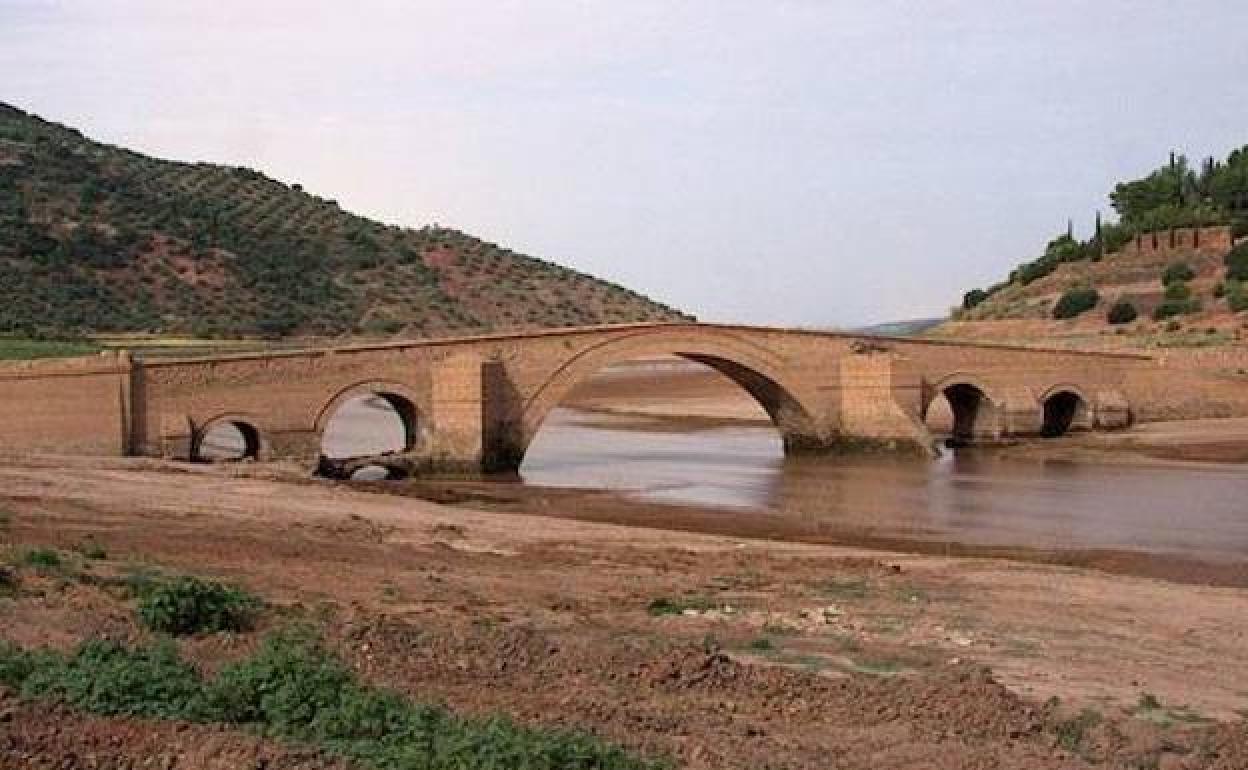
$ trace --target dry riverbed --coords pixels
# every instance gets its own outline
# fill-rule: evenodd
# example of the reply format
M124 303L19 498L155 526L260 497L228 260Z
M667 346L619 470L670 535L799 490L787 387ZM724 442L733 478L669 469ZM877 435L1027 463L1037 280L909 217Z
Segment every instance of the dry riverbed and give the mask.
M144 640L129 601L105 590L106 579L146 568L211 576L242 585L272 603L255 633L201 636L179 643L191 661L212 670L253 650L264 633L292 620L314 624L362 677L419 698L442 700L465 714L503 712L531 725L581 727L648 756L667 756L687 767L1239 768L1248 767L1248 589L1200 586L1037 563L918 555L619 526L523 513L486 511L471 502L453 506L308 480L284 467L192 467L150 462L45 459L0 465L0 542L16 561L27 548L54 547L66 554L67 565L54 574L18 566L14 596L0 599L0 638L23 645L66 649L89 637ZM137 767L152 757L177 768L335 766L309 749L285 746L230 729L93 716L0 693L0 767Z

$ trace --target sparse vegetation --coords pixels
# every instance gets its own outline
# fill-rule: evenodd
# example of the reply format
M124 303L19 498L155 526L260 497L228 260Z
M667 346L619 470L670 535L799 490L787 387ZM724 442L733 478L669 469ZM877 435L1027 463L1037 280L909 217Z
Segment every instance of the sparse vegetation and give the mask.
M850 661L846 666L848 670L858 673L884 677L894 676L905 670L905 666L900 661L888 658L875 658Z
M652 600L647 607L647 612L652 616L679 615L687 611L705 612L720 605L705 596L694 595L675 598L661 597Z
M0 337L0 360L21 360L78 356L87 355L98 352L100 346L87 342L31 339L8 337Z
M586 734L568 730L544 730L522 727L503 717L462 718L441 706L411 702L397 693L367 686L308 633L290 631L268 638L256 654L224 669L215 679L207 680L191 665L181 660L173 644L167 641L148 647L128 648L113 642L89 641L67 656L47 651L30 651L0 642L0 681L25 697L57 700L94 713L221 723L249 727L276 738L300 742L379 770L397 770L415 767L444 770L526 767L535 770L659 770L668 764L639 758Z
M21 552L18 557L18 563L25 566L31 567L42 573L52 572L61 569L64 563L60 554L55 549L47 548L33 548Z
M93 538L88 536L74 548L76 551L85 558L95 560L107 559L107 552L104 547Z
M1227 269L1227 279L1235 281L1248 281L1248 240L1234 247L1225 257L1225 262Z
M156 631L177 635L223 631L244 631L251 628L261 604L258 599L244 591L218 583L188 576L183 576L151 588L141 597L138 609L139 618L146 627Z
M1080 753L1088 731L1100 724L1103 720L1102 715L1096 710L1089 708L1085 708L1078 715L1059 723L1057 727L1057 741L1059 746L1068 751L1076 754Z
M0 315L0 359L89 354L95 345L70 340L98 331L190 334L199 338L342 334L431 334L483 330L514 325L540 326L683 318L677 311L619 287L442 227L399 229L356 216L330 201L248 169L164 161L95 142L72 130L0 103L0 137L7 162L0 163L0 268L6 277ZM566 316L570 302L577 316Z
M1141 178L1116 184L1109 197L1118 217L1118 222L1103 222L1098 212L1095 230L1091 237L1082 241L1074 237L1072 227L1051 240L1040 257L1022 264L1010 273L1007 280L985 289L974 289L965 293L961 304L955 313L955 318L986 319L1015 317L1002 306L1017 302L1016 291L1054 273L1063 263L1096 262L1117 251L1138 235L1164 233L1172 228L1229 225L1234 236L1248 235L1248 146L1231 152L1223 162L1209 157L1198 169L1191 168L1187 158L1173 154L1169 163ZM1240 244L1227 259L1228 276L1248 281L1248 244ZM1194 268L1185 262L1177 262L1168 267L1163 276L1164 283L1192 280L1195 276ZM989 302L997 293L1014 288L1004 300Z
M830 578L819 583L816 587L819 593L825 597L845 600L865 598L869 592L869 584L866 578Z
M762 653L769 653L776 650L776 646L773 640L768 636L760 636L751 640L748 646L751 651Z
M1156 696L1150 693L1142 693L1132 713L1136 717L1166 727L1179 723L1202 723L1211 720L1185 707L1165 707Z

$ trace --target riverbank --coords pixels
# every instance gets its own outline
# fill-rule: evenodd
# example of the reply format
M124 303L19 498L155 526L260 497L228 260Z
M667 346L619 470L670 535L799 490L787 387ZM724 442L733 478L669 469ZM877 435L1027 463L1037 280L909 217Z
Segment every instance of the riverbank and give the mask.
M485 499L448 506L300 478L284 468L186 466L145 461L76 461L71 467L49 460L0 465L0 505L7 513L0 534L10 555L35 547L58 548L89 574L127 574L143 568L204 574L243 584L275 605L265 627L295 618L316 623L355 669L372 681L446 702L464 713L503 711L529 724L584 727L645 754L671 755L688 767L811 767L835 757L839 767L1082 767L1091 760L1123 768L1166 756L1166 767L1241 767L1248 758L1248 731L1240 717L1248 704L1248 590L1194 586L1051 565L917 555L589 523L549 516L485 511ZM26 569L17 597L0 600L0 639L65 648L88 636L141 637L123 603L87 580L39 578ZM198 638L183 644L193 661L215 667L254 648L254 635ZM155 724L113 719L120 753L150 745ZM40 740L46 757L71 749L81 716L57 712L65 738ZM16 722L0 723L0 737L36 720L24 704ZM225 732L216 739L225 754L252 738ZM202 744L188 739L200 758L177 766L210 767Z

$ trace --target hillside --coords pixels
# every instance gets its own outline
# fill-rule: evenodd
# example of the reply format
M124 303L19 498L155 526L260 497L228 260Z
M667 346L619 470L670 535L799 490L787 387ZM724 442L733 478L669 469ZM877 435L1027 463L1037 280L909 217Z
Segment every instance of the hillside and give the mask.
M1117 184L1109 196L1119 221L1103 224L1098 212L1094 234L1084 241L1075 239L1072 228L1050 241L1041 257L1017 266L1004 281L988 288L968 291L949 322L935 330L934 334L1020 341L1046 337L1070 340L1113 334L1115 346L1225 342L1243 339L1248 314L1248 147L1231 153L1223 163L1209 158L1197 172L1189 168L1185 158L1172 156L1170 163L1142 178Z
M345 211L334 202L244 168L161 160L87 139L78 132L0 103L0 334L59 337L122 331L219 337L352 334L429 336L469 332L685 318L680 312L617 285L441 227L414 229L386 225Z

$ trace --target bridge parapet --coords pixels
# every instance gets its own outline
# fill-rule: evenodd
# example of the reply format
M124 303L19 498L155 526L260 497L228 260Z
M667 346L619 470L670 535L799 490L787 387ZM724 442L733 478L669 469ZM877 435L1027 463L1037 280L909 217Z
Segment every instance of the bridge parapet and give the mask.
M350 394L375 393L409 405L413 426L401 453L417 467L463 469L516 467L547 415L579 381L614 363L656 356L679 356L717 369L756 399L773 419L789 452L839 450L859 446L928 447L932 439L923 421L933 401L945 394L963 410L959 429L969 438L992 439L1045 432L1057 422L1069 427L1119 428L1131 419L1127 374L1154 365L1147 358L778 329L683 323L588 328L196 359L135 361L126 356L94 357L73 362L0 366L0 449L192 457L207 428L224 420L248 427L255 435L255 455L296 458L312 467L319 456L328 413ZM1057 408L1050 395L1068 391Z

